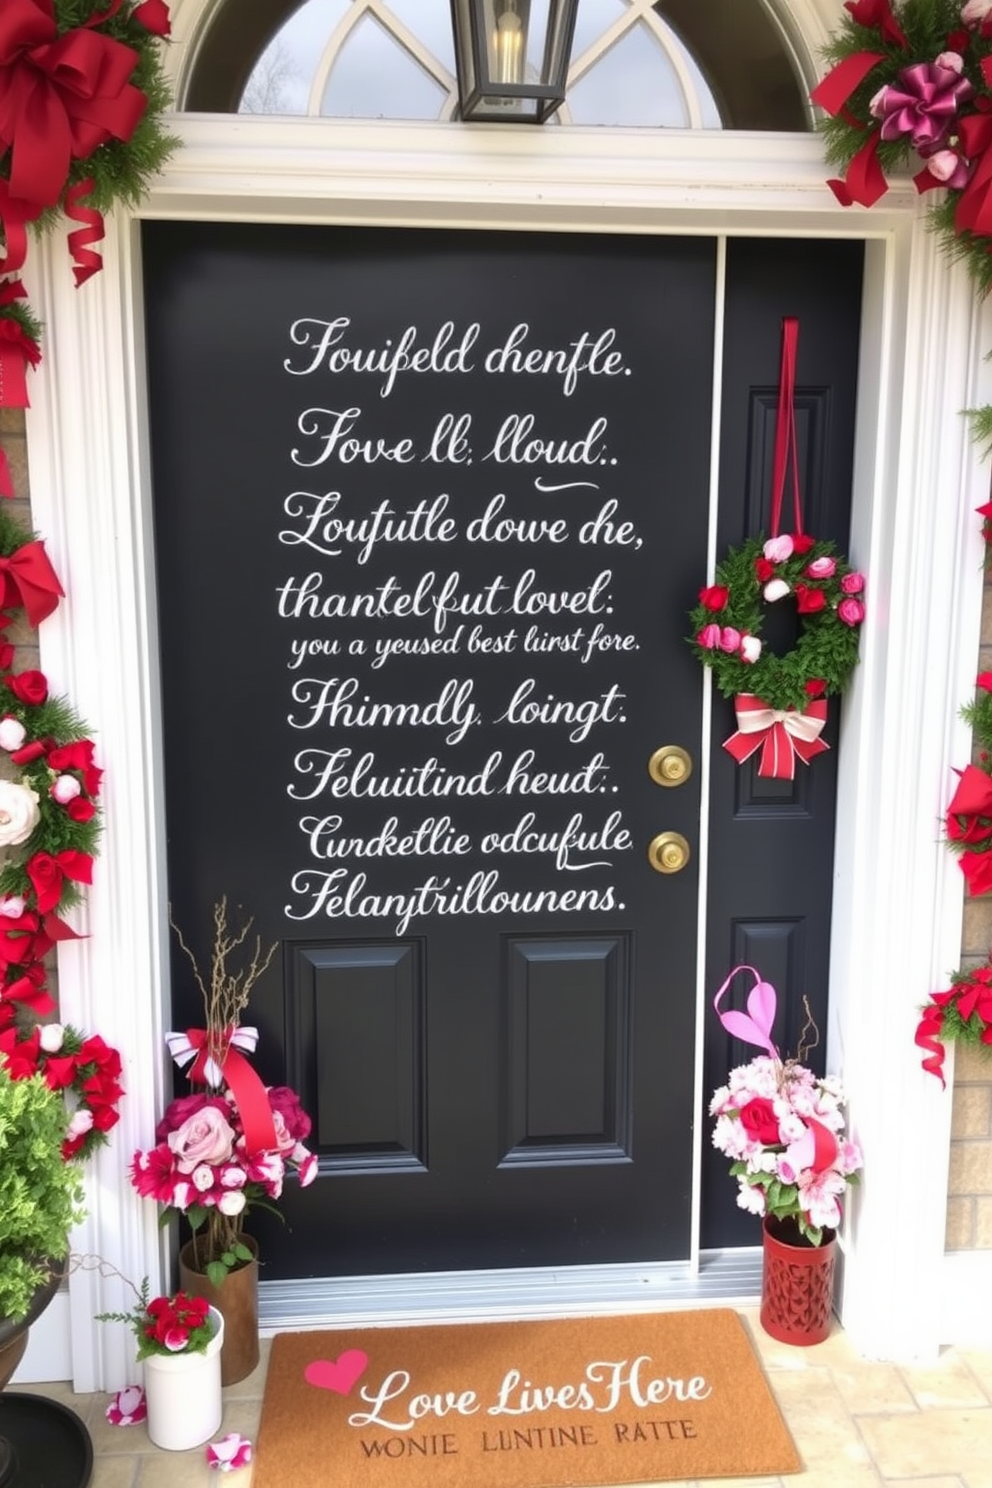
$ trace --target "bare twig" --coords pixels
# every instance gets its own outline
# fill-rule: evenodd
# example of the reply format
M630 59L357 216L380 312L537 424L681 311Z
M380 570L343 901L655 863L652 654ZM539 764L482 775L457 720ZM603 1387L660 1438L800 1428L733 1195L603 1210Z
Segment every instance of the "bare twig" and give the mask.
M238 930L228 925L228 902L225 894L213 907L214 937L210 963L210 985L208 989L195 957L186 942L169 909L169 921L185 954L189 960L203 999L209 1053L218 1061L222 1060L227 1040L249 1002L252 988L268 968L278 947L277 941L264 951L260 937L256 935L250 961L235 971L229 965L229 958L245 944L255 919L250 916Z

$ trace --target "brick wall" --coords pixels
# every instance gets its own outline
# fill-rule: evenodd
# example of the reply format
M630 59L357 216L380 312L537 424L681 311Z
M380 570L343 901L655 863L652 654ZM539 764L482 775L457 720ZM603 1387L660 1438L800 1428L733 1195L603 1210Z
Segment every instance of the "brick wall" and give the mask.
M946 1235L947 1250L992 1249L992 1054L958 1046L956 1053ZM973 966L985 961L992 946L992 896L964 902L961 966ZM986 584L977 670L992 670L992 584Z

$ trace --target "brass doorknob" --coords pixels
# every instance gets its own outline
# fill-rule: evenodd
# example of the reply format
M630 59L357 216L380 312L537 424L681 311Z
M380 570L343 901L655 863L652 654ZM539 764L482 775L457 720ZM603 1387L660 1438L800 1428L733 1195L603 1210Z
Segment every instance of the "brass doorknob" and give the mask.
M686 750L676 745L665 745L656 750L649 759L648 766L649 775L656 784L665 787L673 787L681 785L689 778L692 770L692 758Z
M651 867L657 872L664 874L672 874L681 871L688 863L691 855L690 846L686 838L678 832L668 831L655 836L648 845L647 854Z

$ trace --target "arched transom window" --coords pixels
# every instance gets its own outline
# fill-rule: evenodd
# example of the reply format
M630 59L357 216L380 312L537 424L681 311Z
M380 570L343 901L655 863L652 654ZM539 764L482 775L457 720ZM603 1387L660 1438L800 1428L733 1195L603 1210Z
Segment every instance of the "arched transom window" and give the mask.
M248 12L237 0L229 0L216 12L200 48L185 102L186 109L284 115L443 121L458 117L450 0L253 0ZM560 124L706 129L727 128L797 130L810 127L804 89L787 42L763 0L580 0L566 100L554 119Z

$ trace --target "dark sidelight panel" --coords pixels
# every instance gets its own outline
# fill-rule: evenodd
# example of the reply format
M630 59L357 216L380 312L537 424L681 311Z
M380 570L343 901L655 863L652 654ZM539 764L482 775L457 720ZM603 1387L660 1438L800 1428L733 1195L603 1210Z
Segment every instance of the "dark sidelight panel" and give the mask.
M425 1107L423 957L418 943L294 946L288 980L290 1015L302 1035L298 1052L298 1081L304 1092L313 1092L305 1103L313 1114L316 1141L326 1161L341 1169L422 1167L425 1162Z
M709 1143L708 1099L730 1070L759 1051L728 1038L708 1004L732 967L743 960L755 966L778 990L780 1015L776 1035L783 1053L795 1053L807 998L822 1039L809 1063L822 1070L825 1046L840 701L832 698L824 738L830 748L808 767L798 763L795 781L760 780L756 757L740 768L721 746L736 727L732 702L715 694L711 754L710 849L704 1038L702 1246L760 1244L759 1224L736 1206L736 1186L727 1174L728 1163ZM837 242L736 240L728 244L717 554L769 528L772 463L782 318L795 315L800 322L796 401L803 530L848 552L863 268L863 245ZM765 606L762 640L780 655L791 648L799 632L795 605ZM785 495L782 531L794 530L791 485Z
M627 937L586 939L570 937L559 941L512 940L507 946L506 1147L503 1163L573 1163L629 1160L629 1140L632 1117L630 957Z

